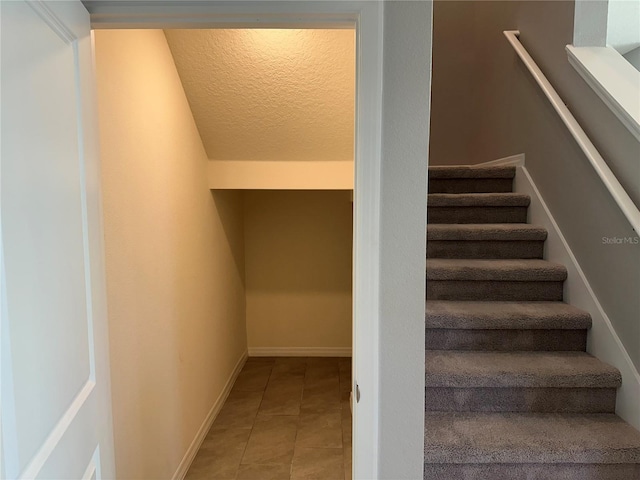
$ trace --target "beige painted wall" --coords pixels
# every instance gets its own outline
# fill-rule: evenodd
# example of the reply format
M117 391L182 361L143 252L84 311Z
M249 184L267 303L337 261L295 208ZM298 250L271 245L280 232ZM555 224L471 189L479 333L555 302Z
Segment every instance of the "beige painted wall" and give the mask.
M162 30L96 31L96 53L101 144L113 408L117 479L170 479L246 348L242 205L241 195L233 192L210 193L206 178L207 158Z
M191 29L187 30L165 30L166 35L209 158L218 161L352 161L354 148L355 68L355 30L291 29L224 29L204 30Z
M350 348L352 328L352 207L350 191L247 191L244 198L246 274L247 328L249 350L254 348L315 347Z
M518 28L515 18L518 6L517 1L461 1L439 0L434 2L432 98L429 156L430 165L455 165L480 163L522 152L516 151L510 135L512 76L514 64L511 47L503 36L503 30Z

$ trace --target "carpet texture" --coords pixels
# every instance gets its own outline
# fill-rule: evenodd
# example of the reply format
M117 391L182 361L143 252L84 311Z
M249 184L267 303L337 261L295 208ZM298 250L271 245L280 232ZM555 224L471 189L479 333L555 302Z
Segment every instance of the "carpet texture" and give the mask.
M427 299L425 313L426 330L425 479L445 480L497 479L640 480L640 433L615 415L616 390L622 385L619 371L586 353L587 332L592 327L590 314L563 302L563 285L568 275L565 266L544 260L545 228L527 224L528 196L511 193L515 167L430 167L427 241Z

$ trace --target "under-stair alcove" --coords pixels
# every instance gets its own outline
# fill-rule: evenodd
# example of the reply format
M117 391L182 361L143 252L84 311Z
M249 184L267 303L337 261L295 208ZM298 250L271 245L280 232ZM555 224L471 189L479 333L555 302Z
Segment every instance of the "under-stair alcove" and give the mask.
M95 43L101 145L114 428L117 478L301 478L310 470L322 468L326 478L351 478L351 385L355 66L355 29L194 29L190 30L96 30Z

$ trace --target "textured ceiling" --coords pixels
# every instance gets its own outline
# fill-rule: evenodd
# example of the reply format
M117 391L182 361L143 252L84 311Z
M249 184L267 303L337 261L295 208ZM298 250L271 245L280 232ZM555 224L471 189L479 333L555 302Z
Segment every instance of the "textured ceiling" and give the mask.
M261 160L265 161L310 160L352 160L354 140L355 34L354 30L337 30L215 29L211 30L166 30L165 33L205 148L211 160Z

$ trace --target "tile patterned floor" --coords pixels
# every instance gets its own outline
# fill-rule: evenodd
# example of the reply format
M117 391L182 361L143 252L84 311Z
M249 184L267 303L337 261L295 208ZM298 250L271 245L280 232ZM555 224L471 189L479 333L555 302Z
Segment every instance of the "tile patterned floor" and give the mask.
M190 480L351 480L351 413L349 405L349 395L351 383L351 360L346 358L250 358L239 375L227 400L207 435L186 477Z

